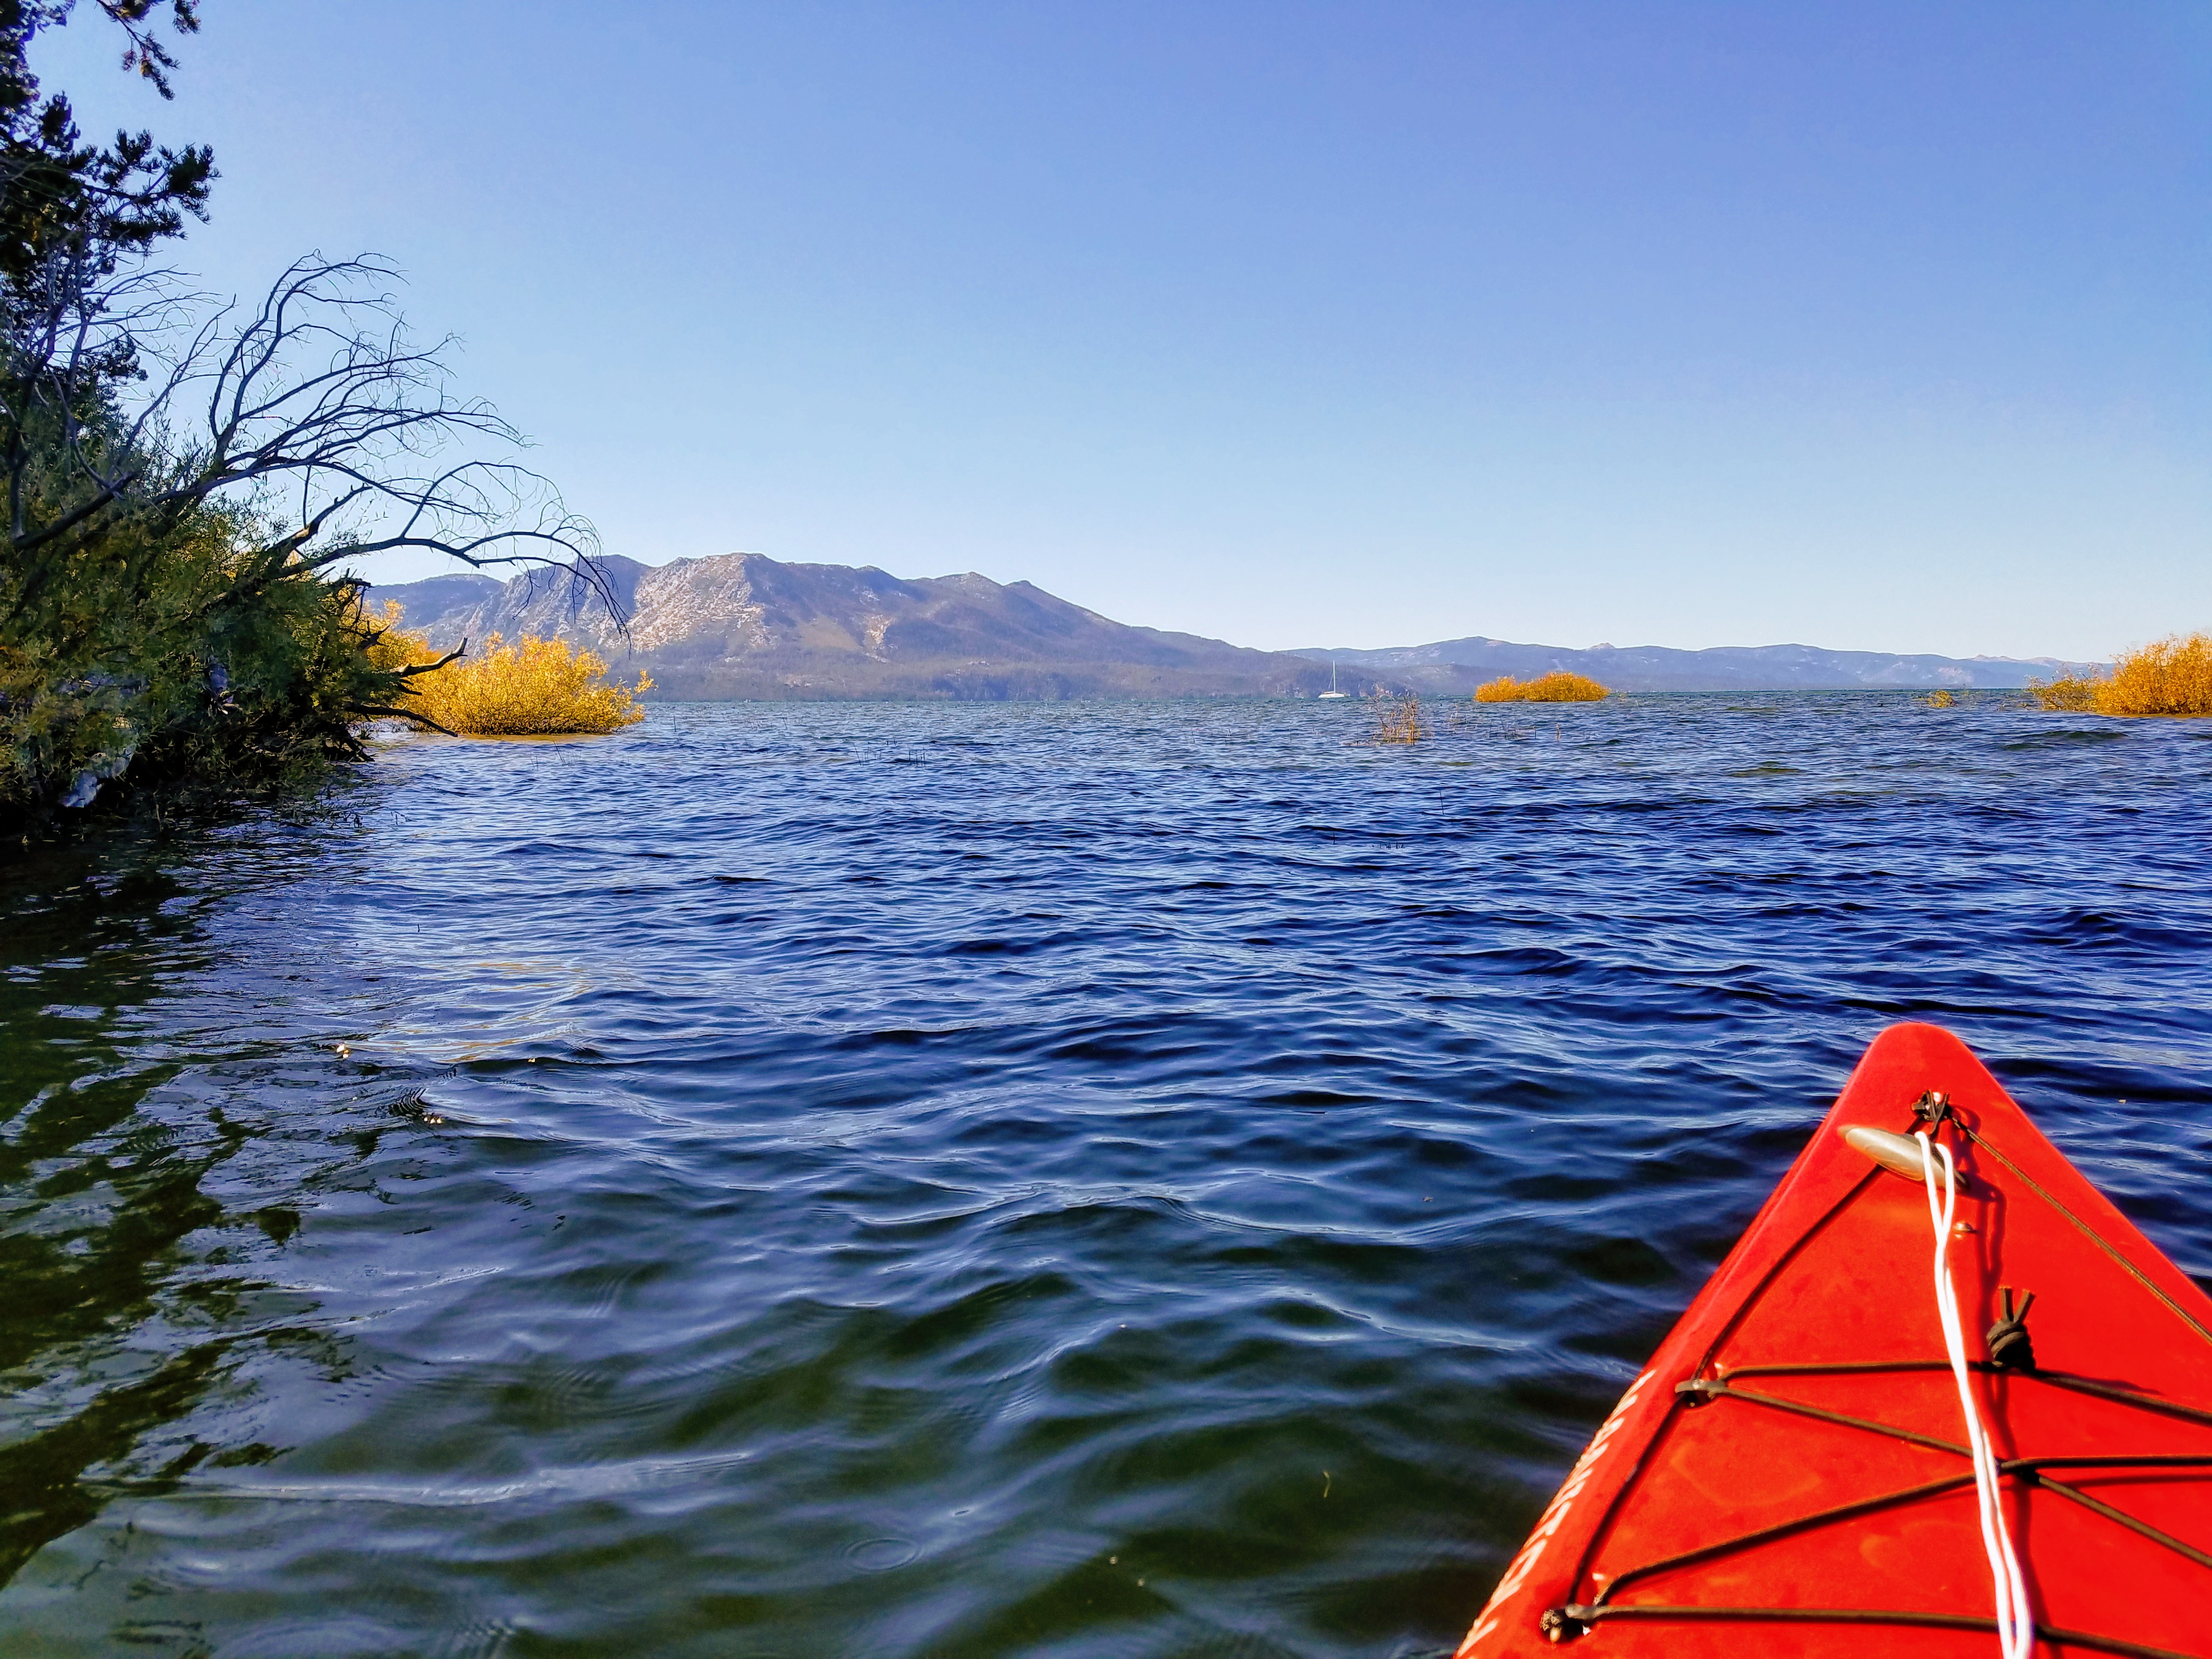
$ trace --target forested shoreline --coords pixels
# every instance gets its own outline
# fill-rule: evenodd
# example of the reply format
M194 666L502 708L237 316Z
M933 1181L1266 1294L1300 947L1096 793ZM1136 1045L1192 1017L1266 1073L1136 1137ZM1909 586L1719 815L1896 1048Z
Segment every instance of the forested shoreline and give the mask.
M520 436L489 406L452 388L443 342L415 343L393 299L399 273L376 258L300 258L258 302L222 304L198 292L163 256L209 210L217 173L211 149L125 131L102 144L83 137L66 93L42 88L29 64L38 34L69 21L75 0L0 0L0 297L7 357L0 368L0 436L9 530L0 568L0 847L24 845L95 810L104 816L179 799L218 799L308 777L331 763L364 757L359 727L378 717L417 716L409 681L429 666L372 651L382 624L364 612L349 562L380 550L436 550L477 565L562 562L591 580L592 533L544 480L512 459ZM164 101L173 98L177 44L199 29L196 0L93 0L86 21L119 31L123 65Z

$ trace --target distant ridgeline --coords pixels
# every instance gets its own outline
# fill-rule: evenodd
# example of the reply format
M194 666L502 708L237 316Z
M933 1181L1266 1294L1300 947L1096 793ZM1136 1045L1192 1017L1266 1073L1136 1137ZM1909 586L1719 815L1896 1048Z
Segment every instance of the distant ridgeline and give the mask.
M600 601L569 578L540 573L505 582L465 574L374 589L369 605L398 600L408 628L444 649L497 632L511 642L526 635L556 637L600 653L618 677L649 671L662 699L1054 699L1091 696L1312 696L1329 689L1332 660L1343 691L1466 695L1503 673L1529 678L1556 671L1583 673L1620 691L2019 686L2063 666L2052 661L1902 656L1788 646L1681 651L1655 647L1579 651L1475 638L1389 650L1273 653L1113 622L1022 581L1005 586L973 574L903 581L873 568L784 563L757 555L733 554L648 566L615 556L599 561L630 616L627 639Z
M1297 655L1240 648L1215 640L1120 624L1022 582L1004 586L973 574L903 581L872 568L782 563L757 555L730 554L649 567L615 556L598 561L630 613L627 641L602 604L571 579L542 574L501 583L483 576L456 575L372 590L370 606L396 599L404 607L404 626L447 650L467 638L474 650L489 632L558 637L599 653L617 677L649 671L656 698L1052 700L1088 696L1309 696L1329 689L1330 670ZM1348 691L1397 687L1395 678L1370 673L1343 680Z
M2047 678L2071 666L2055 659L1952 658L1825 649L1801 645L1717 647L1694 651L1652 647L1580 650L1474 637L1419 646L1367 650L1301 649L1296 654L1404 681L1421 694L1470 695L1481 684L1502 675L1527 679L1558 672L1589 677L1617 692L1717 692L1803 690L2021 688L2032 678Z

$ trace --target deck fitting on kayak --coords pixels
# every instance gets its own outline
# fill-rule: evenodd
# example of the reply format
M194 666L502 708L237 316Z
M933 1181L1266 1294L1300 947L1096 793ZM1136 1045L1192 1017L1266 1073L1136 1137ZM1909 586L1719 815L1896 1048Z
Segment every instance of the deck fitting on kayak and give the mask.
M1593 1609L1571 1604L1546 1610L1540 1619L1540 1629L1550 1642L1557 1644L1572 1640L1586 1633L1589 1626L1583 1619L1593 1614Z
M1674 1391L1686 1408L1696 1408L1709 1404L1720 1395L1728 1391L1726 1382L1721 1378L1693 1377L1675 1385Z
M1924 1166L1920 1145L1917 1139L1865 1125L1850 1125L1840 1130L1841 1138L1854 1150L1886 1170L1919 1183L1923 1181ZM1954 1171L1952 1177L1955 1191L1962 1194L1972 1190L1971 1184L1964 1175Z
M2008 1370L2034 1370L2035 1363L2031 1338L2025 1322L2035 1298L2033 1291L2027 1292L2015 1312L2013 1287L2002 1286L2002 1317L1990 1326L1984 1339L1990 1363Z
M1957 1122L1950 1098L1941 1092L1931 1090L1924 1092L1914 1104L1913 1109L1917 1117L1932 1131L1948 1117Z

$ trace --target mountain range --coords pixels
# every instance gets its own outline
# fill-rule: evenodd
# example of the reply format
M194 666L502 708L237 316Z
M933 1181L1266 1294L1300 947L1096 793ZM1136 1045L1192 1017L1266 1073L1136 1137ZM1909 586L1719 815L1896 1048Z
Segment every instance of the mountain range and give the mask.
M399 601L406 626L443 650L492 635L556 636L601 654L620 675L649 672L658 696L676 699L1060 699L1086 696L1314 696L1336 683L1352 695L1407 690L1463 696L1486 679L1569 669L1625 692L2017 686L2064 666L2053 659L1969 659L1832 650L1795 645L1686 651L1655 647L1579 650L1473 637L1406 647L1262 652L1202 637L1121 624L1021 581L1004 585L974 574L902 580L873 568L789 563L736 552L649 566L617 556L596 561L616 608L569 571L536 571L503 582L472 573L374 588L369 602Z
M598 652L620 674L649 672L658 696L682 700L905 699L1052 700L1085 696L1303 696L1328 689L1331 670L1302 656L1242 648L1215 640L1121 624L1023 582L1001 585L974 573L904 581L871 567L784 563L755 554L730 554L648 566L616 556L595 562L626 618L626 629L600 596L567 571L525 574L503 583L467 574L373 589L369 602L399 601L406 626L442 650L493 634L557 637Z
M1419 692L1465 696L1483 682L1507 674L1523 680L1558 670L1586 675L1616 690L1635 692L1777 690L1781 690L2015 688L2069 666L2054 659L1972 658L1832 650L1796 644L1687 650L1657 647L1616 647L1607 643L1587 650L1516 643L1479 636L1418 646L1366 650L1305 648L1297 653L1400 681Z

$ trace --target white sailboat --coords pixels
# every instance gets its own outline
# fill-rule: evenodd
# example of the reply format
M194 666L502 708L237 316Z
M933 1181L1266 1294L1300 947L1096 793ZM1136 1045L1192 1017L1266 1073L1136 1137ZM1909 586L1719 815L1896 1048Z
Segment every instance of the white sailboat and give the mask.
M1333 658L1331 661L1332 673L1331 690L1318 695L1322 700L1345 698L1351 695L1338 689L1337 681L1337 666Z

